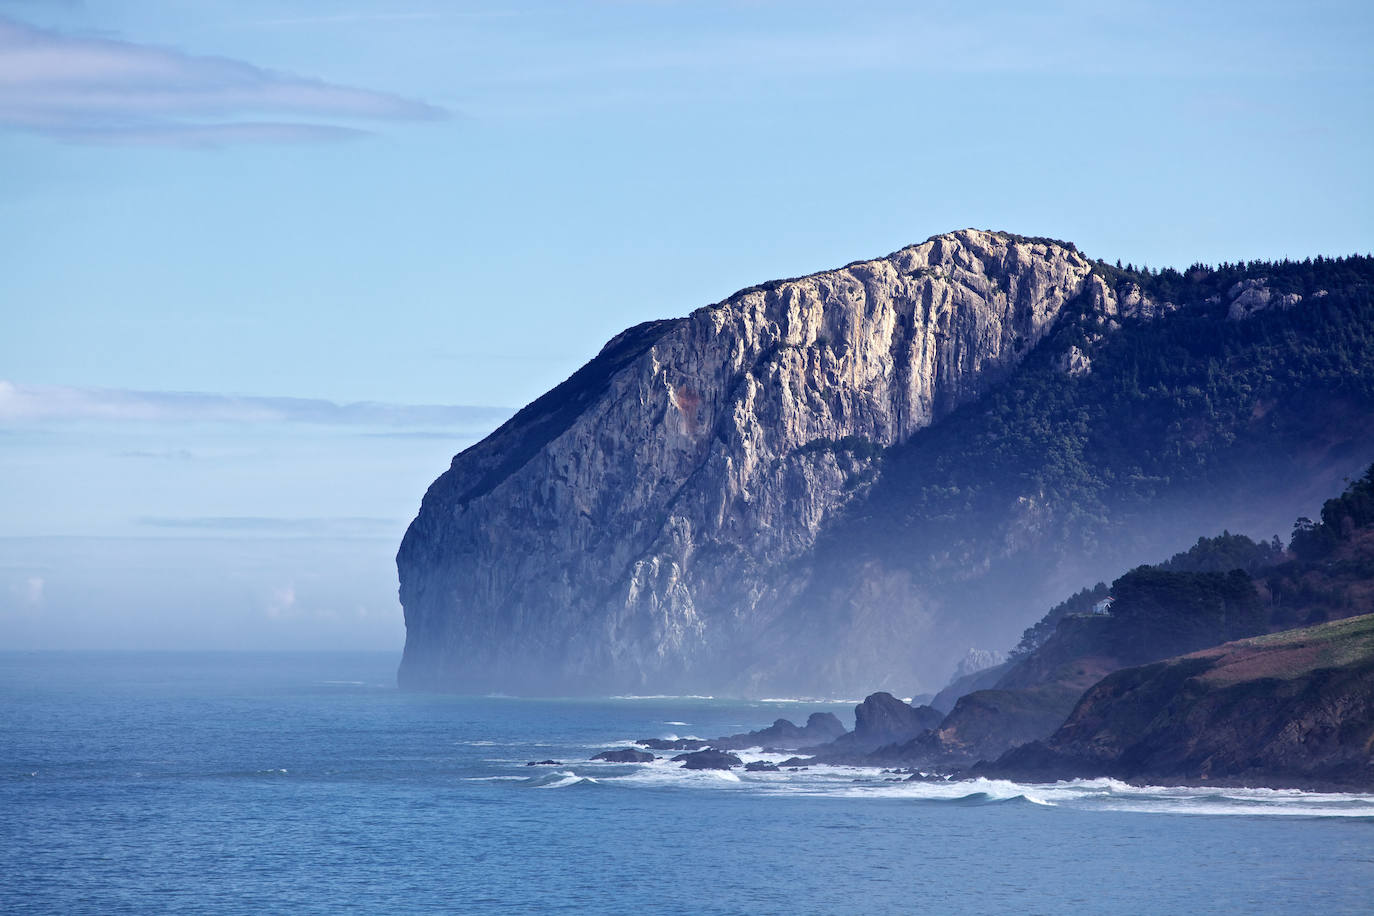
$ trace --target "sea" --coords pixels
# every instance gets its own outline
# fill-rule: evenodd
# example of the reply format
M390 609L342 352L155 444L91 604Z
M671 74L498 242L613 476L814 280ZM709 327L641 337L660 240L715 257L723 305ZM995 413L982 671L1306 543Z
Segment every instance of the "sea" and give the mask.
M628 696L578 699L427 695L396 690L394 653L0 653L0 913L661 913L665 914L1030 913L1374 913L1374 795L1135 785L1105 779L1024 785L994 779L915 784L876 769L817 767L795 772L689 771L665 758L641 765L591 762L592 755L644 737L712 737L829 709L851 725L854 698L741 700L715 697ZM756 749L742 758L779 760Z

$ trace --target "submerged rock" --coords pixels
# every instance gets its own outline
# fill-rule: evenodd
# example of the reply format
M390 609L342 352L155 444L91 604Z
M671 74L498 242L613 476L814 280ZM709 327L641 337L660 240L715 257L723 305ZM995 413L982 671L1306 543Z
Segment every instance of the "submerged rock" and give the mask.
M619 749L605 751L595 755L590 759L597 761L624 763L638 763L649 762L655 759L655 754L635 749Z
M636 744L654 750L665 751L669 750L688 751L698 750L706 747L707 742L699 739L637 739Z
M715 750L708 749L701 751L684 754L671 758L675 761L681 761L684 769L715 769L726 770L742 765L741 759L733 754Z
M776 764L766 761L751 761L745 765L746 772L776 772L780 771L780 767Z

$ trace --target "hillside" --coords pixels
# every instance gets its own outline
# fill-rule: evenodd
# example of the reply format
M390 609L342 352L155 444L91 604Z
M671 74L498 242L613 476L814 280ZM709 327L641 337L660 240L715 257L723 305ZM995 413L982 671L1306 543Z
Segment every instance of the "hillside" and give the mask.
M1167 784L1181 781L1321 788L1374 788L1374 615L1363 616L1237 641L1158 663L1117 671L1089 690L1066 721L1049 739L1012 750L987 771L1023 778L1060 778L1102 775Z

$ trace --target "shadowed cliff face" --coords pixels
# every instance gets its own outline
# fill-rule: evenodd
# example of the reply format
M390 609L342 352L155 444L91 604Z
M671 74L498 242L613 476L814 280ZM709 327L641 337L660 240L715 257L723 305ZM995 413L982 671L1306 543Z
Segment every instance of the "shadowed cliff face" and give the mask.
M778 573L806 553L834 513L865 494L879 452L971 400L1007 374L1045 335L1067 302L1086 290L1103 312L1116 315L1117 303L1082 256L1068 247L968 229L843 269L747 290L682 319L640 325L612 340L595 360L476 446L459 455L428 492L397 557L408 636L399 680L408 687L513 691L842 689L910 678L910 656L890 647L929 635L931 617L898 594L873 596L886 625L850 618L835 633L812 620L793 628L786 607L799 586ZM851 679L770 676L769 656L813 657L828 645L866 643L887 670L856 671ZM875 588L901 591L901 583L879 581Z

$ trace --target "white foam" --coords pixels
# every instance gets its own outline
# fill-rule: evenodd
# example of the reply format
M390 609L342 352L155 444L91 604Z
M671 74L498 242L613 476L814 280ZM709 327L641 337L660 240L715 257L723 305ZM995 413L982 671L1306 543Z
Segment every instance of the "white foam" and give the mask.
M688 770L664 752L651 761L619 764L588 760L598 777L580 776L570 770L559 770L551 781L536 783L529 775L482 777L478 780L522 780L540 787L557 788L588 782L632 788L732 789L767 795L908 800L912 802L968 805L1028 803L1042 808L1069 807L1076 809L1166 814L1337 817L1374 818L1374 793L1317 793L1291 789L1134 785L1110 778L1064 780L1053 783L1026 783L997 779L911 781L879 768L800 763L800 769L788 768L776 771ZM779 764L794 755L789 752L765 752L761 747L733 751L746 764L758 761ZM634 746L632 741L601 741L587 748Z
M566 771L556 774L559 778L554 781L540 785L538 788L550 789L555 788L562 788L585 783L592 784L596 784L598 780L589 776L580 776L570 771Z
M863 701L855 699L829 698L786 697L777 697L773 698L763 698L758 702L777 704L810 705L857 705Z
M607 699L636 701L647 700L714 700L715 696L705 695L613 695Z

